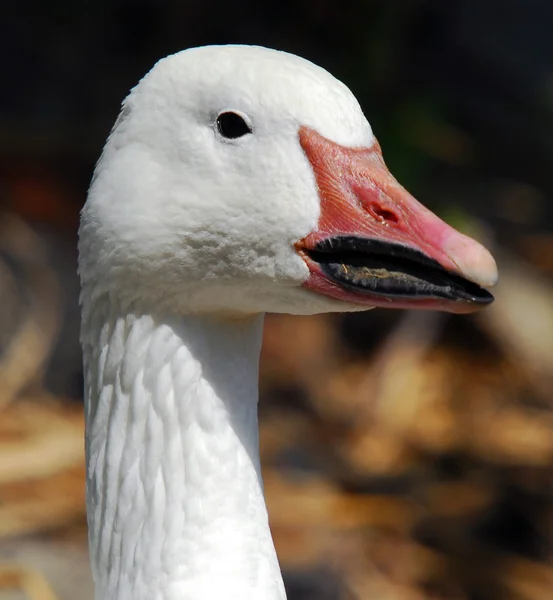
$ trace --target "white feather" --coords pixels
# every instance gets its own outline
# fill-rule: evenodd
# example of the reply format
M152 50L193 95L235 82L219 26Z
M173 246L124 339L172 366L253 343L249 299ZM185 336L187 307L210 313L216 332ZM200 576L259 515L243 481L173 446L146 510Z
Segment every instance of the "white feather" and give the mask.
M80 243L83 318L82 333L86 387L87 497L91 558L98 600L278 600L286 597L267 521L258 453L257 382L263 311L310 313L332 310L353 310L358 308L301 289L309 272L292 245L315 228L321 208L313 172L298 142L298 128L304 124L344 146L371 146L372 131L351 91L325 71L300 58L258 47L228 46L188 50L160 61L129 95L99 162L82 217ZM234 141L222 138L214 124L218 114L229 109L246 114L254 132Z

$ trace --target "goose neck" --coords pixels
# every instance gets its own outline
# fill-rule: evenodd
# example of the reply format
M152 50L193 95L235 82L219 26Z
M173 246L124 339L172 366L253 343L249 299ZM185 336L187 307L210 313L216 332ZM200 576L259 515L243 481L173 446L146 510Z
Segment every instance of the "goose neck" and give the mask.
M263 316L240 319L218 319L198 316L161 318L150 315L125 314L99 305L84 319L82 337L85 360L87 479L87 502L91 559L96 587L96 600L208 600L219 598L282 600L285 594L269 529L263 494L258 445L257 407L258 393L258 368Z

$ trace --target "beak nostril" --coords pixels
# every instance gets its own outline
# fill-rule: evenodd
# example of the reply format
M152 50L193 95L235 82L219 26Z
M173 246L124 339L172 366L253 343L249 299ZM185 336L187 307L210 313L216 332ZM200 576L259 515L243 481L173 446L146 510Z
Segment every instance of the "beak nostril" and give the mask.
M371 203L369 207L370 212L376 219L382 223L387 225L391 223L396 225L399 221L399 219L395 213L390 210L386 209L375 203Z

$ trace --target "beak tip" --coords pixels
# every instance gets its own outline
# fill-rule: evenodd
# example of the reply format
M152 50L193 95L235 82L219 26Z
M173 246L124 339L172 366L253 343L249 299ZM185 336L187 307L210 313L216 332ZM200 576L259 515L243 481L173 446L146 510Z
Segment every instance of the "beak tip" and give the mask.
M482 287L493 287L497 285L499 276L497 267L494 259L490 256L490 260L485 265L481 265L476 269L469 273L470 279Z
M462 237L451 240L452 243L448 244L447 254L458 268L461 275L467 279L483 287L492 287L496 285L498 281L498 271L496 262L490 252L480 244L474 240L463 235Z

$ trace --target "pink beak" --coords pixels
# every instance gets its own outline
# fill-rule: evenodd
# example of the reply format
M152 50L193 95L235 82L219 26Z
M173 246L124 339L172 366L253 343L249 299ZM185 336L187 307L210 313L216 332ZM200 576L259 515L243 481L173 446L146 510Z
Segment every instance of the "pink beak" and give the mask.
M428 308L457 312L471 312L490 303L494 298L480 286L493 286L497 281L497 267L491 254L480 244L450 227L412 197L393 177L384 163L379 145L376 141L371 148L345 148L325 138L310 128L300 127L299 137L301 145L313 168L321 201L321 211L317 229L297 243L296 247L310 269L310 276L304 285L310 290L342 300L368 305L401 308Z

